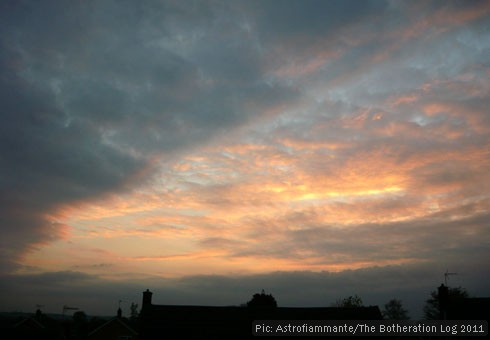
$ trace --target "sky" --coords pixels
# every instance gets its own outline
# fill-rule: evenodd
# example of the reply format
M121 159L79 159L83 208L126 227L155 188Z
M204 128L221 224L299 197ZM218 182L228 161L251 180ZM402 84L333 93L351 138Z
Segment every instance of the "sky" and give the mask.
M447 280L450 286L464 286L472 296L490 296L490 25L490 3L486 1L103 1L2 1L0 8L0 310L33 311L38 303L48 312L60 312L63 305L76 306L90 314L114 314L120 299L129 312L129 302L140 303L143 289L153 290L155 304L238 305L263 289L273 294L281 306L328 306L340 298L358 293L366 305L382 305L392 298L401 298L413 318L421 315L421 309L430 292L444 281L444 271L458 272Z

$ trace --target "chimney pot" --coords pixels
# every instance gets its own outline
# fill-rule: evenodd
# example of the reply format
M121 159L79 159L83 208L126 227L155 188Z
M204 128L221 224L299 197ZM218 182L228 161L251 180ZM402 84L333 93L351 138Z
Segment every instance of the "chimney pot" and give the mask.
M143 295L142 308L146 308L144 307L149 306L152 304L152 292L148 291L150 290L148 288L147 290L143 292Z

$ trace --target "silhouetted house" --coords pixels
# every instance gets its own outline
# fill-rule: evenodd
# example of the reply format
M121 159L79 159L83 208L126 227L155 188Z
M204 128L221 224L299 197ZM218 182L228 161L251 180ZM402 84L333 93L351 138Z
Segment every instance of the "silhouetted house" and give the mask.
M37 331L44 330L45 328L42 324L33 318L31 317L27 317L29 318L26 318L14 325L14 329L15 328L19 330L33 331Z
M244 307L187 306L165 305L155 305L151 303L152 293L148 290L143 293L143 302L140 317L141 326L140 331L142 340L159 339L241 339L253 337L252 332L252 325L254 320L358 320L383 319L378 306L368 307L346 308L329 307L325 308L305 308L263 307L254 308Z
M88 340L140 340L139 335L122 317L121 308L118 309L117 317L111 319L99 327L92 331L88 335Z
M450 304L447 315L448 319L457 320L486 320L490 323L490 298L462 298L464 299L457 300Z
M438 288L439 304L441 312L441 319L454 320L486 320L490 323L490 298L471 298L451 297L449 294L449 288L443 284Z
M2 323L0 333L2 336L2 338L11 339L49 339L51 340L57 338L55 333L51 330L45 327L44 325L34 318L29 316L19 319L2 320Z

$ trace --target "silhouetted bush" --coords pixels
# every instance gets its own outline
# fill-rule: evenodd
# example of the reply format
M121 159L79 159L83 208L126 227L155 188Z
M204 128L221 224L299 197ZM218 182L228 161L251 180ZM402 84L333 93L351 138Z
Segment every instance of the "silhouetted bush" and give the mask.
M247 302L247 307L277 307L277 302L275 298L270 294L265 294L264 290L262 290L262 291L259 295L258 293L254 294L251 300Z

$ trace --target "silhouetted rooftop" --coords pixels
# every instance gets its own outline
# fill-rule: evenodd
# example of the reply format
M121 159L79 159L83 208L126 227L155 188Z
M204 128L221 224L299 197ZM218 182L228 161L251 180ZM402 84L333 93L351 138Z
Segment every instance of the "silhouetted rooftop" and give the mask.
M356 320L383 319L378 306L348 308L330 307L303 308L293 307L259 307L255 308L245 307L192 306L170 305L154 305L150 304L145 307L141 315L143 339L161 339L163 335L178 336L188 338L247 338L252 336L252 324L254 320Z

